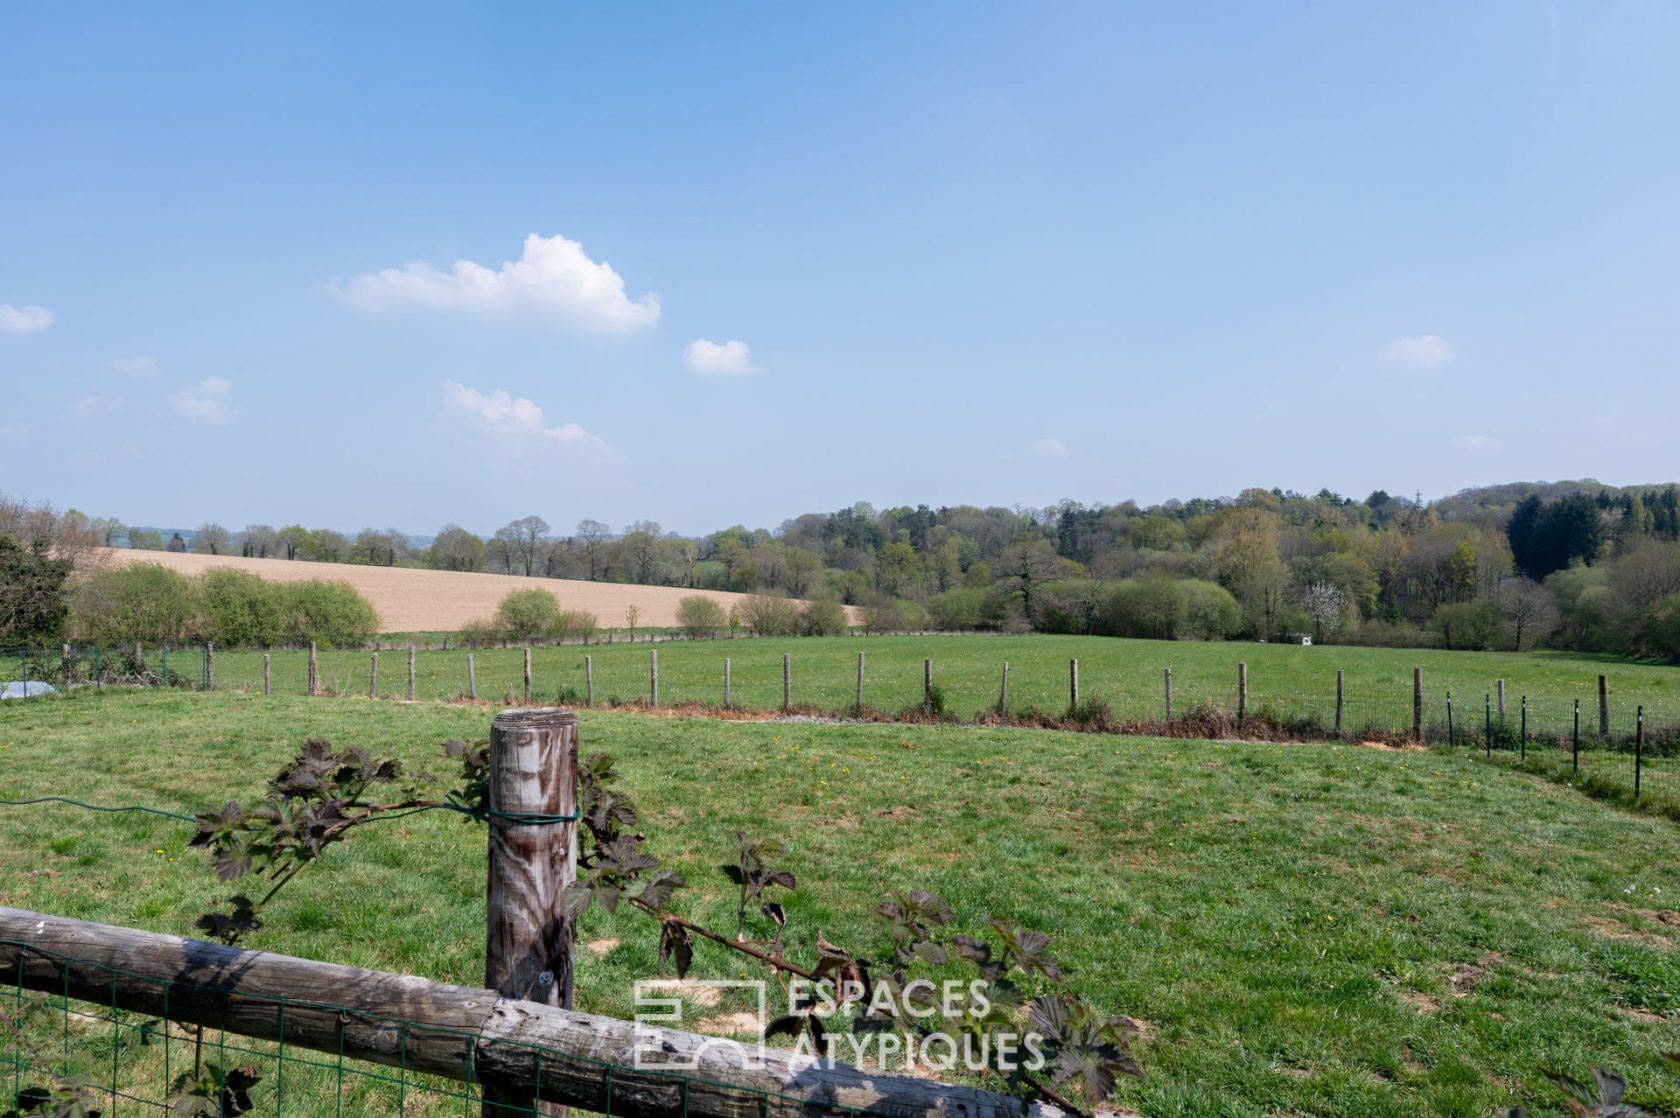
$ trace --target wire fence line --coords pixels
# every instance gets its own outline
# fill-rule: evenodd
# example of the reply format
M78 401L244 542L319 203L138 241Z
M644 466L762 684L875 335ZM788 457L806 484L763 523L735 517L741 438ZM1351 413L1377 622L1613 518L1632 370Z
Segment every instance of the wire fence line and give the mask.
M1417 740L1510 754L1542 764L1568 753L1571 774L1624 790L1635 799L1676 796L1680 755L1680 701L1627 702L1604 688L1599 695L1524 694L1493 683L1477 694L1420 688L1410 695L1332 686L1306 692L1245 685L1189 686L1164 678L1150 685L1088 673L1081 684L1076 660L1067 674L1002 664L991 679L974 670L937 671L934 658L873 664L860 652L857 671L837 671L833 656L818 670L755 640L738 654L728 644L707 656L692 645L662 660L656 645L641 652L549 646L473 650L335 650L219 651L208 645L173 647L66 645L54 650L17 650L0 656L0 664L16 663L19 680L39 679L64 688L131 686L422 700L541 701L581 707L676 706L842 716L982 719L1185 736L1286 737L1301 740Z
M538 698L577 705L681 704L775 711L788 703L805 710L890 712L928 705L931 697L945 713L964 718L1000 709L1062 713L1072 701L1067 674L1014 666L1005 680L1002 660L990 672L941 670L930 655L927 677L918 662L860 663L859 671L836 671L834 659L813 670L797 654L787 659L758 640L735 656L727 642L709 657L692 648L661 660L657 646L641 651L548 645L474 650L216 650L212 646L66 645L58 649L0 651L0 674L60 687L151 686L298 694L310 691L333 696L445 701L467 697L491 700ZM1320 690L1278 689L1258 679L1244 696L1235 685L1174 685L1086 674L1078 698L1103 703L1123 721L1165 720L1196 708L1238 712L1326 734L1405 733L1414 728L1413 694L1325 686ZM1648 750L1662 756L1680 749L1680 699L1627 700L1594 696L1509 693L1501 700L1492 680L1483 692L1423 690L1422 725L1428 739L1463 741L1487 719L1500 729L1525 726L1533 739L1574 734L1577 702L1584 748L1632 749L1641 710Z

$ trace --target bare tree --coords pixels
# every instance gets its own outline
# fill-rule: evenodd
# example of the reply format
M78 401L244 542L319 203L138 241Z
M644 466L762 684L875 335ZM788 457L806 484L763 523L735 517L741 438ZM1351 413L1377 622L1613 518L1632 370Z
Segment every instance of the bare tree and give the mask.
M550 529L548 524L542 517L531 515L512 521L496 534L500 537L505 531L507 544L511 553L511 565L522 566L526 576L531 576L539 564Z
M513 528L511 524L498 529L492 535L486 545L486 566L492 569L499 569L506 574L514 573L518 550Z
M621 546L631 570L631 581L643 584L654 583L659 559L659 543L656 533L633 525L623 538Z
M1505 580L1500 587L1498 597L1499 609L1511 633L1516 651L1523 651L1525 639L1540 640L1550 635L1559 624L1559 613L1555 596L1542 585L1527 577L1518 577Z
M265 524L248 524L244 530L237 534L236 541L240 546L242 554L248 557L267 558L277 545L276 533L272 526Z
M199 554L220 555L227 551L231 535L226 528L214 522L206 522L193 532L192 551Z
M1346 609L1346 601L1343 592L1333 584L1318 581L1307 587L1302 599L1303 607L1314 622L1315 629L1314 642L1322 641L1325 630L1335 631Z
M1038 539L1012 545L1005 550L999 560L999 575L1020 598L1023 614L1029 623L1036 620L1038 589L1039 585L1056 577L1060 568L1058 557L1049 541Z
M576 535L589 568L589 577L591 581L597 580L602 564L604 544L612 538L611 528L606 524L592 519L583 519L577 524Z
M113 517L102 517L92 520L92 528L98 534L102 547L114 547L116 540L127 534L127 528L121 521Z

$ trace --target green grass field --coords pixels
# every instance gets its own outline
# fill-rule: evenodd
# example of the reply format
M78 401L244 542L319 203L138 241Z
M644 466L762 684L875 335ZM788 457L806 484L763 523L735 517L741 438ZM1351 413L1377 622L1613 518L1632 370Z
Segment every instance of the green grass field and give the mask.
M684 913L725 929L733 922L730 889L712 868L727 856L733 827L782 839L802 885L789 904L794 954L808 953L816 932L870 954L885 941L871 907L890 889L923 885L946 896L972 931L993 915L1055 936L1054 954L1101 1006L1145 1020L1144 1080L1125 1085L1122 1101L1148 1115L1484 1115L1520 1102L1539 1114L1563 1113L1541 1071L1615 1068L1658 1110L1680 1109L1680 1081L1657 1054L1680 1047L1680 830L1470 753L1140 739L968 727L729 722L595 711L582 716L583 749L617 754L655 850L696 883L677 902ZM442 739L487 736L490 708L155 691L76 695L0 706L0 800L59 794L104 804L142 803L188 812L254 795L306 736L321 735L432 766ZM482 978L484 833L454 817L433 813L370 828L283 894L253 946L475 985ZM0 903L181 934L220 891L187 840L191 828L159 818L50 807L0 808ZM633 981L656 973L652 922L592 909L583 922L578 1007L628 1017ZM352 1083L345 1113L396 1113L378 1084ZM701 946L696 971L710 978L741 973L733 956ZM1299 653L1343 651L1243 648L1258 676ZM862 642L789 646L840 664ZM1099 645L1043 641L1043 672L1068 649ZM1029 647L975 640L974 658ZM1537 656L1534 678L1577 670ZM287 1076L292 1091L329 1091L328 1082ZM683 646L684 655L717 659L728 647ZM1186 655L1186 645L1136 647Z
M1070 659L1079 659L1082 697L1101 697L1122 718L1156 718L1163 711L1163 670L1172 668L1176 712L1201 704L1235 708L1239 660L1248 663L1251 705L1294 715L1317 713L1327 725L1333 716L1336 670L1345 671L1346 727L1399 729L1410 725L1413 667L1424 670L1427 720L1445 726L1447 693L1453 695L1457 726L1481 726L1485 700L1501 677L1507 681L1508 717L1516 720L1523 695L1529 698L1531 726L1536 732L1568 732L1577 698L1587 727L1596 724L1597 675L1608 674L1614 732L1631 736L1636 708L1643 704L1652 723L1680 726L1680 667L1555 653L1491 653L1226 643L1168 642L1033 635L1007 637L972 635L683 641L658 644L661 704L723 702L724 658L732 660L732 701L738 706L772 710L782 703L782 654L791 655L795 703L839 711L854 704L858 653L866 655L864 703L891 712L922 702L923 658L934 661L934 677L950 712L965 719L998 703L1002 663L1010 663L1010 706L1060 712L1068 705ZM592 658L597 706L648 697L650 645L538 647L533 652L535 692L581 702L585 691L585 655ZM417 653L417 697L438 700L467 692L467 652L430 650ZM488 698L522 694L522 649L487 649L474 652L478 694ZM371 681L369 652L321 651L322 686L334 694L366 695ZM215 678L220 689L261 689L262 653L226 650L216 655ZM276 691L300 693L306 684L306 653L272 652L272 680ZM399 697L406 693L406 652L398 649L380 657L379 693ZM171 673L201 679L203 654L196 648L178 650L171 658ZM155 671L161 658L153 651L148 660Z

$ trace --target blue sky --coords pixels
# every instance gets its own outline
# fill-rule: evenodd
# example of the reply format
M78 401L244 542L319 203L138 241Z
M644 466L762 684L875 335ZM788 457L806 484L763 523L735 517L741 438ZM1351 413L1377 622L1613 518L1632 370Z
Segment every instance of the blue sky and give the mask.
M288 522L429 532L450 519L482 531L532 512L564 531L582 517L697 532L852 504L1110 502L1230 494L1250 485L1442 494L1489 481L1588 476L1619 484L1675 478L1671 423L1680 405L1680 7L1667 3L1511 3L394 6L8 6L0 27L0 490L145 524Z

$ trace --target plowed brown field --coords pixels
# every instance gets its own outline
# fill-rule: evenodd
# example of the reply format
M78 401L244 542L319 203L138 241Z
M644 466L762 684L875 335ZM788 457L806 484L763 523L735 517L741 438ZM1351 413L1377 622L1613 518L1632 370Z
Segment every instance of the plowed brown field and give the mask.
M564 608L592 611L604 628L624 628L628 606L639 607L638 627L675 627L677 603L686 596L702 595L719 601L726 610L745 595L730 592L475 573L115 549L101 549L112 563L155 562L192 576L217 567L235 567L278 582L312 579L348 582L367 598L379 613L383 632L455 631L468 622L490 618L503 597L512 590L535 586L555 594ZM853 606L853 623L861 623Z

